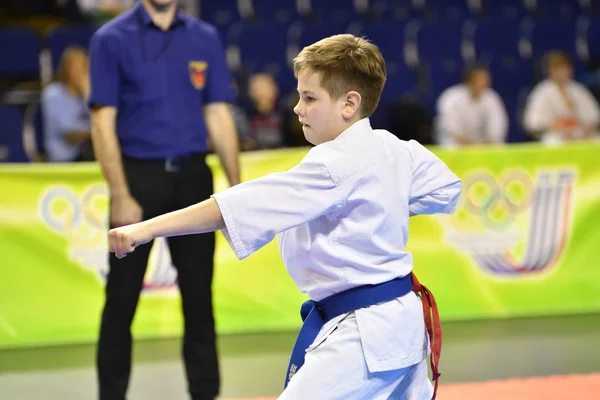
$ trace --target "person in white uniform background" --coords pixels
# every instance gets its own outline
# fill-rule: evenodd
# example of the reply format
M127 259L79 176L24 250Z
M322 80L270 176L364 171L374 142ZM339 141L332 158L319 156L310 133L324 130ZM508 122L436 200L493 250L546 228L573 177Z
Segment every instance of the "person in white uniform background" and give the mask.
M460 146L476 144L500 144L505 143L508 131L508 119L505 107L501 98L491 87L491 74L484 66L473 66L466 70L464 82L446 89L439 97L437 103L437 114L435 122L435 131L437 143L443 146Z
M300 99L295 108L307 140L315 145L298 165L285 172L275 173L227 189L196 205L143 222L114 229L109 232L110 250L122 258L139 246L147 246L155 238L221 230L239 260L247 257L268 243L277 235L281 256L286 268L301 291L308 293L312 300L323 306L330 299L365 288L378 288L410 278L413 266L412 255L406 251L409 215L454 212L461 189L461 181L440 159L416 141L401 141L388 131L372 129L368 118L376 108L386 79L385 62L378 48L367 40L346 34L329 37L303 49L294 62ZM292 368L280 399L429 399L436 396L427 372L426 358L430 350L423 309L426 302L409 289L404 295L394 294L387 302L373 302L368 306L338 315L325 323L309 346L302 349L303 366Z
M562 51L552 51L545 56L545 66L547 74L547 78L535 86L528 98L524 114L524 125L529 134L546 144L556 144L568 141L597 138L600 121L600 109L596 100L588 89L581 84L573 80L573 69L570 57Z

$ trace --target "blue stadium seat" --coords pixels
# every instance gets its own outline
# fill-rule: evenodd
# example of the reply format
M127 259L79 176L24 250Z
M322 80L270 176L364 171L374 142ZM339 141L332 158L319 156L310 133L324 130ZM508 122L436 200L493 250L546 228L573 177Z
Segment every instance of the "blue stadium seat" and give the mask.
M19 108L12 106L0 106L0 119L1 123L0 128L0 162L28 162L29 160L25 152L23 145L22 127L23 119L23 114Z
M581 49L584 53L585 61L590 61L600 63L600 17L596 18L583 18L578 21L578 39L583 48Z
M519 108L519 102L517 97L508 97L503 95L503 93L498 93L502 98L507 114L509 122L508 133L506 141L510 143L514 143L523 142L527 140L521 126L522 114Z
M56 70L58 64L61 56L65 49L70 46L78 46L87 49L89 45L89 41L97 28L93 26L81 26L77 27L62 27L50 32L47 38L47 42L51 53L53 70Z
M463 24L446 20L446 21L425 22L420 24L416 34L416 44L418 53L418 57L421 63L429 63L447 59L457 60L462 59L462 52L461 48L463 37ZM412 40L408 37L407 40Z
M261 72L266 72L274 75L283 90L289 90L290 86L295 87L295 83L293 73L287 55L287 50L288 44L286 27L273 24L244 24L244 29L240 31L240 35L235 41L240 51L241 63L248 73Z
M561 50L566 52L572 56L575 66L576 72L584 69L584 62L577 57L576 44L576 26L573 20L557 17L547 17L545 18L529 19L524 21L522 29L524 38L528 40L531 46L531 55L534 60L540 60L548 51L555 50Z
M527 134L523 126L523 114L527 99L531 91L531 88L524 88L516 95L516 102L507 104L507 110L509 114L510 124L508 142L528 142L536 140Z
M2 49L2 62L0 62L0 75L9 76L21 77L29 79L39 77L39 56L41 48L39 39L33 31L26 29L16 29L2 28L0 31L0 49Z
M540 56L553 49L561 49L571 54L575 54L576 44L576 32L575 25L572 21L558 17L548 17L534 19L527 36L531 43L532 49L532 55L536 57Z
M255 15L259 21L266 23L288 24L295 20L299 20L300 16L296 7L296 0L279 0L275 2L271 0L252 0L252 7Z
M469 0L426 0L425 8L428 15L437 19L456 20L462 20L473 15L473 11L469 6Z
M405 27L403 23L394 21L373 21L373 22L364 22L354 33L358 35L364 36L378 46L386 60L403 60L404 42L404 33Z
M492 79L492 86L496 92L500 95L505 105L509 118L509 129L508 142L521 142L526 139L521 128L520 104L519 99L522 93L526 93L530 91L534 80L534 70L531 60L526 60L518 56L504 55L505 56L497 55L483 63L489 68Z
M536 0L534 11L536 16L545 16L549 17L558 16L565 18L570 18L572 19L578 16L583 12L581 6L577 0Z
M403 95L408 93L413 94L417 93L418 88L416 71L410 68L401 60L395 60L387 62L387 79L381 98L381 102L396 101Z
M44 137L44 128L43 123L42 108L38 107L34 115L33 128L34 128L35 136L36 148L39 154L46 154L46 151Z
M404 56L404 24L398 21L384 21L376 22L363 23L358 33L364 36L378 46L385 59L387 68L387 81L382 94L382 101L397 101L403 94L410 93L415 93L417 89L417 77L414 70L407 65Z
M413 87L414 79L407 79L411 74L409 67L406 64L404 57L404 46L405 26L403 22L386 20L387 21L371 21L356 25L351 29L353 34L363 36L378 46L386 62L388 71L388 82L385 87L395 87L396 92L402 92Z
M215 26L224 39L227 35L228 29L233 23L242 20L238 7L237 0L200 0L200 5L199 10L200 18L209 23Z
M519 31L519 20L500 17L486 19L480 19L475 22L469 39L473 45L475 58L479 60L493 56L502 55L519 56L519 42L520 38Z
M375 15L381 19L387 20L404 21L423 18L426 16L426 8L424 4L422 5L416 4L411 0L370 0L370 7L373 11Z
M465 65L462 59L453 59L449 58L441 61L428 63L424 66L428 76L429 82L429 93L433 98L437 98L443 91L452 86L461 83L463 79L463 74Z
M310 7L316 19L321 23L347 23L353 20L359 19L360 15L355 8L353 0L329 0L325 1L321 0L310 0Z
M443 20L418 23L408 22L406 33L406 40L409 50L414 43L418 54L419 72L424 75L427 86L427 90L423 93L424 99L430 109L434 107L435 101L441 92L447 88L462 81L462 74L464 66L464 61L462 49L463 33L463 23L449 20ZM410 64L414 66L411 51L408 54Z
M345 22L323 24L321 23L314 23L306 22L299 25L298 36L291 39L293 43L298 45L300 49L326 37L337 34L348 33L349 24Z
M519 57L503 56L498 56L484 63L489 69L492 76L492 83L495 90L501 93L517 97L518 91L533 85L533 66L531 61L523 59Z
M525 5L524 0L479 0L481 7L479 10L479 15L486 17L499 17L515 19L520 19L530 14L529 11Z

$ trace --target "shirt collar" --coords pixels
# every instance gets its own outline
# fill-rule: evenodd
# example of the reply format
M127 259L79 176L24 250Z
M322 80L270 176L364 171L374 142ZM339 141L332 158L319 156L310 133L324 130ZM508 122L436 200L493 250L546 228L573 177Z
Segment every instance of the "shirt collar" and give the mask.
M135 12L140 16L144 26L150 26L154 24L150 16L145 8L141 2L142 1L137 1L136 8ZM177 9L173 22L171 26L176 26L180 25L184 26L186 22L185 16L181 10Z
M342 136L350 136L354 134L367 131L371 131L372 129L371 125L370 124L370 119L366 117L356 122L349 127L340 134L336 139Z

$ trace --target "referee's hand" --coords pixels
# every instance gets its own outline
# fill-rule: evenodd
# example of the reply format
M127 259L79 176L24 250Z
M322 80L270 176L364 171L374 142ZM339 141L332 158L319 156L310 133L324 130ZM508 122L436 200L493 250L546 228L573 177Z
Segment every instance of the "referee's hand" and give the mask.
M111 225L113 228L140 222L143 218L143 210L139 204L130 194L112 197L111 198L110 206L111 208L110 213Z
M110 252L115 253L116 257L120 259L124 258L129 253L133 252L137 246L147 243L153 239L152 234L146 223L142 222L109 230L109 246Z

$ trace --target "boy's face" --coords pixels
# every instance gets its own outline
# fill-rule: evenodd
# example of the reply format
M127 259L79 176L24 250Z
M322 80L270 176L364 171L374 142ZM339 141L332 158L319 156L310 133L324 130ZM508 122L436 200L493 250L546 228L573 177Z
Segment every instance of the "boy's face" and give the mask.
M345 103L343 95L338 99L332 99L328 92L321 85L321 81L320 73L316 73L308 68L303 68L298 75L298 90L300 98L298 103L293 110L299 117L305 137L311 144L317 145L334 139L347 128L344 116L344 111Z
M481 70L474 73L469 82L469 86L473 95L478 98L482 93L490 87L490 74L486 71Z
M550 66L548 70L548 74L551 79L559 83L565 83L569 82L572 78L572 69L570 65L566 63L557 63Z

